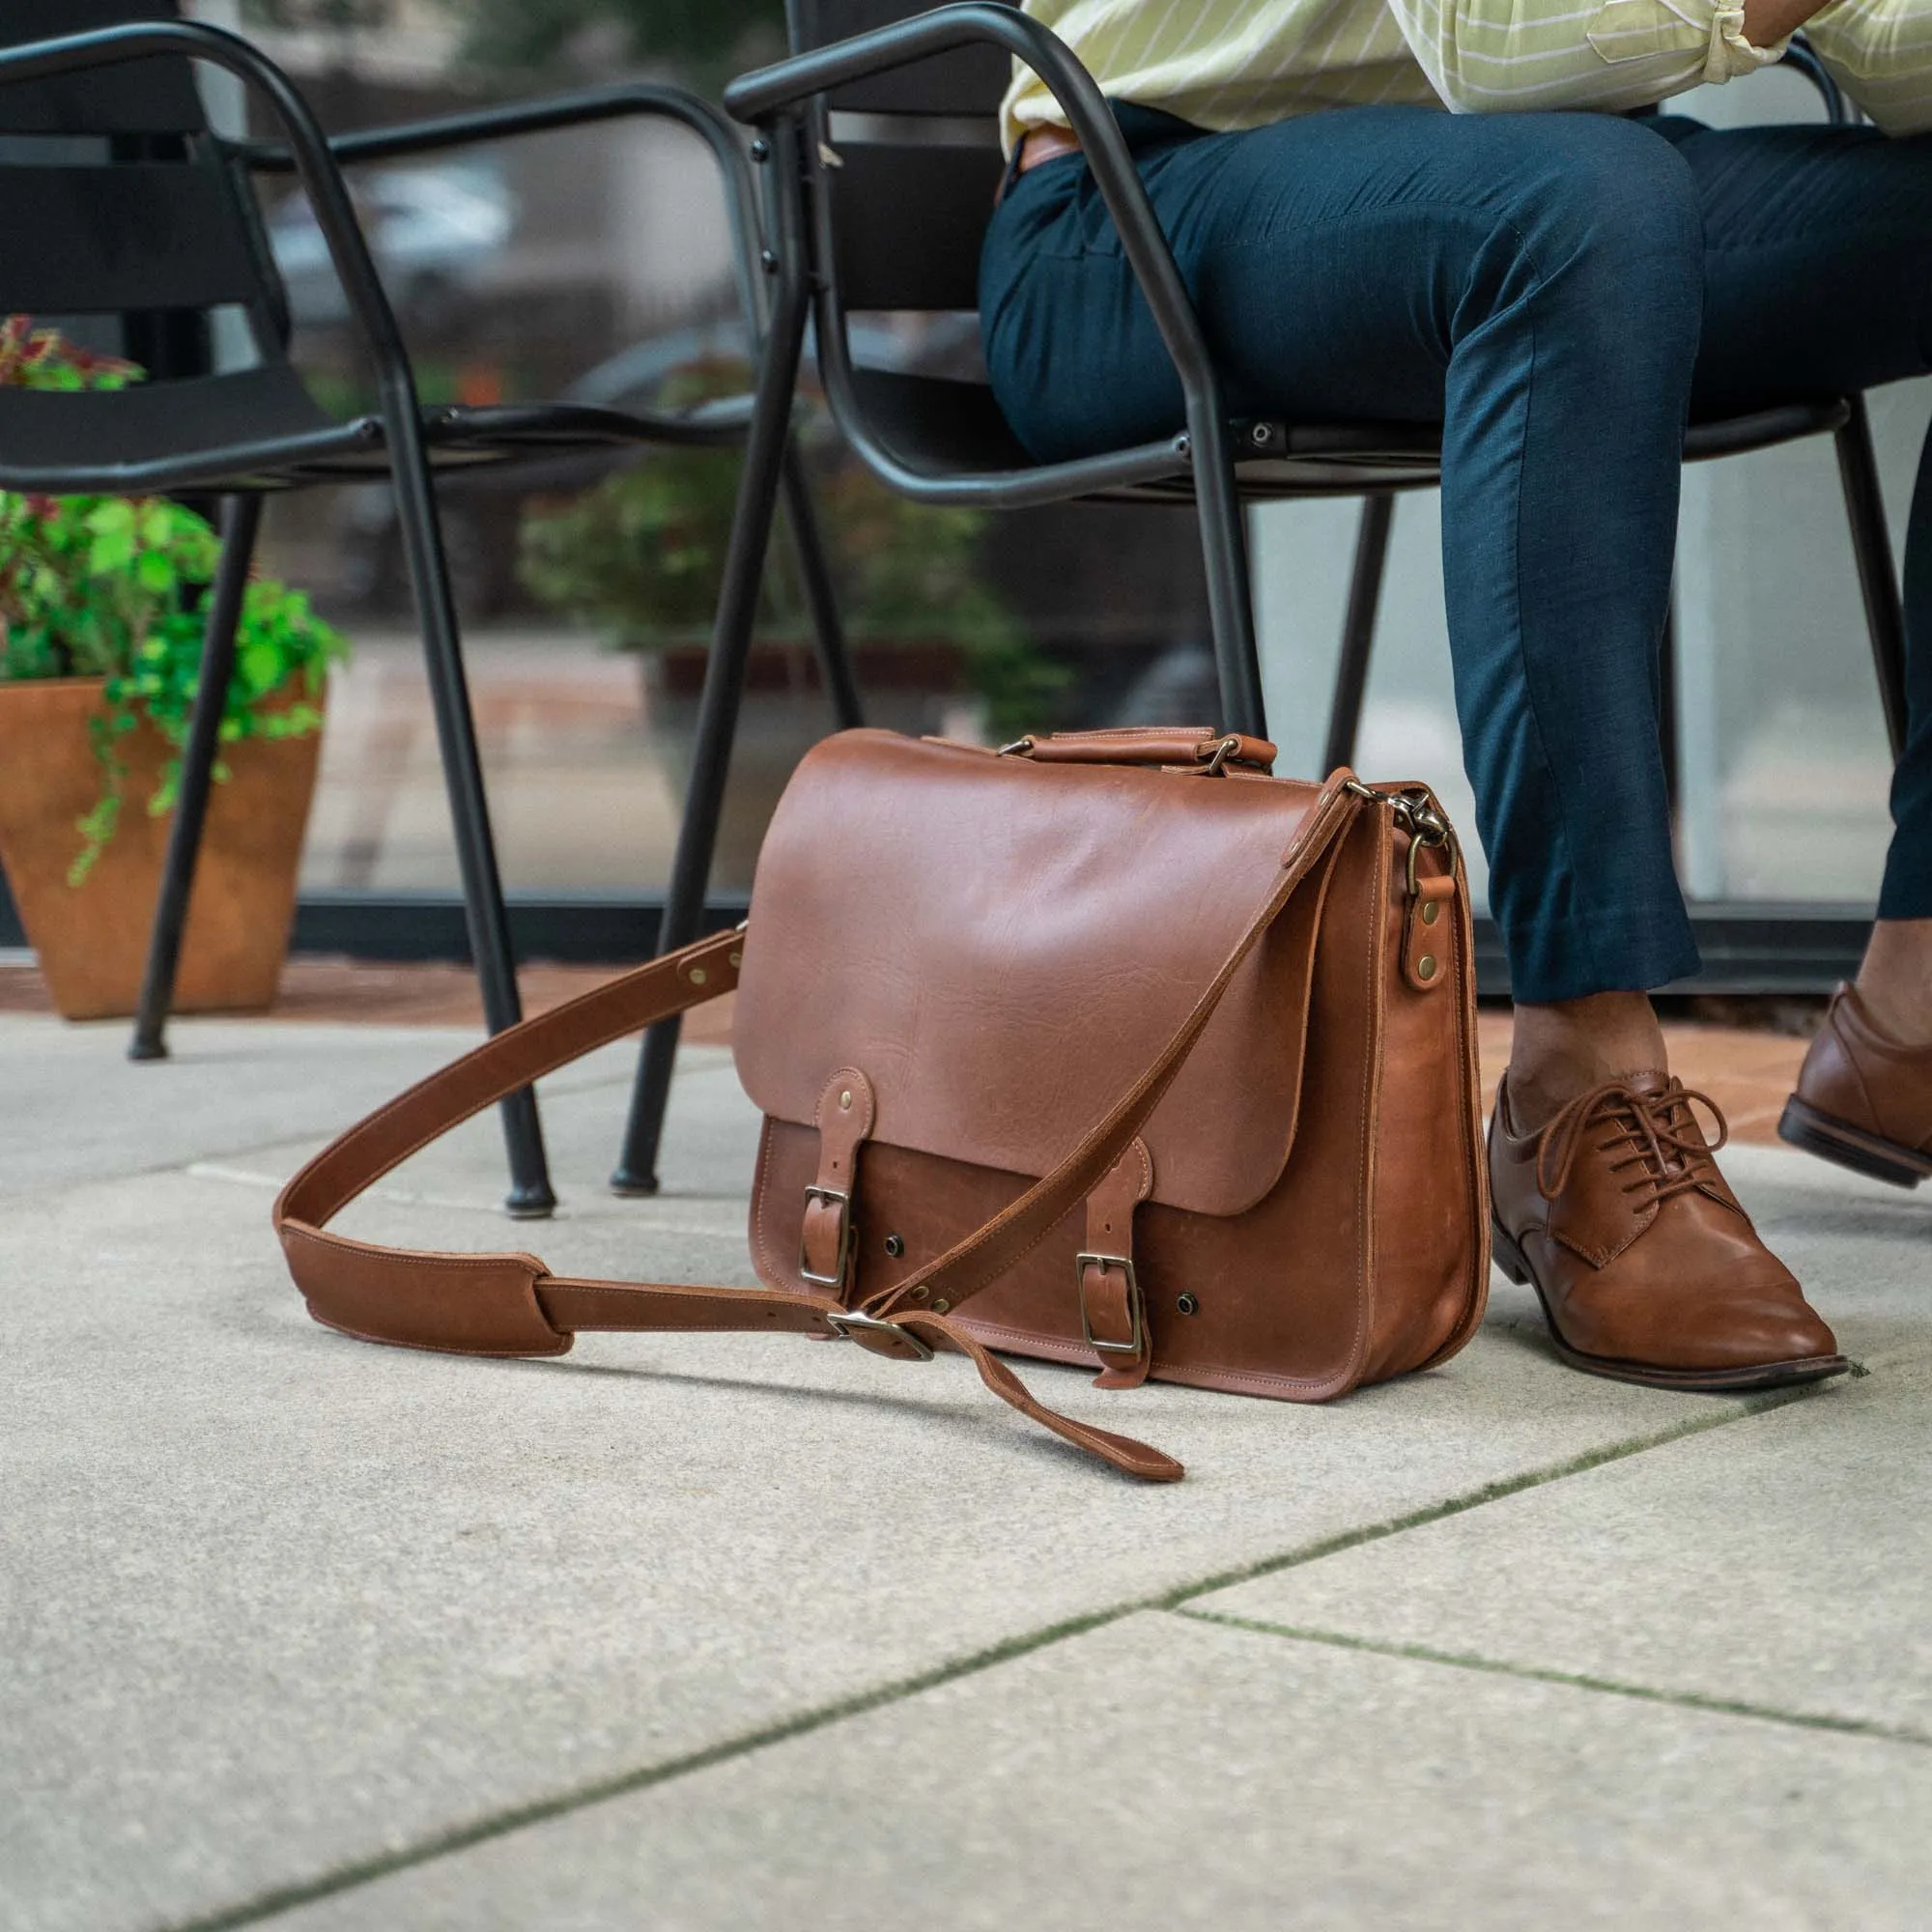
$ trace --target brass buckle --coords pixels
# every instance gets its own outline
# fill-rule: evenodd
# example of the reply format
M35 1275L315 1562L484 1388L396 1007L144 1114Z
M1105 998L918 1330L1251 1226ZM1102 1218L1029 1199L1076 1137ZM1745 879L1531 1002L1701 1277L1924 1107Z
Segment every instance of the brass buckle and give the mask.
M913 1350L915 1360L928 1361L934 1358L935 1350L923 1338L899 1324L855 1311L829 1309L824 1311L824 1317L836 1339L856 1340L855 1330L887 1334Z
M848 1275L853 1239L853 1223L850 1193L811 1183L803 1190L807 1208L814 1201L839 1210L839 1238L837 1272L829 1275L814 1272L810 1265L802 1224L799 1268L802 1279L816 1286L843 1290Z
M1128 1257L1083 1252L1075 1256L1076 1285L1081 1311L1084 1338L1089 1348L1099 1353L1139 1355L1145 1337L1144 1301L1134 1263ZM1085 1295L1084 1273L1091 1263L1104 1271L1119 1268L1126 1281L1128 1308L1132 1323L1130 1339L1125 1342L1104 1341L1094 1334Z

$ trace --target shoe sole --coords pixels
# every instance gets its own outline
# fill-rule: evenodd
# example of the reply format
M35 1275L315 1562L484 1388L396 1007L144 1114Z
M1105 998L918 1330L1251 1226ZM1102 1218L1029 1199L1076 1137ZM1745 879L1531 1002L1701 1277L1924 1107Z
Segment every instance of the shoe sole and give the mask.
M1645 1386L1687 1392L1737 1394L1824 1380L1850 1372L1851 1362L1840 1353L1719 1370L1678 1369L1596 1356L1575 1349L1562 1338L1540 1282L1515 1240L1492 1220L1492 1248L1495 1260L1514 1283L1534 1288L1555 1353L1569 1366L1596 1376Z
M1779 1122L1778 1135L1786 1143L1867 1178L1911 1190L1932 1175L1932 1156L1871 1134L1819 1111L1794 1095L1789 1099Z

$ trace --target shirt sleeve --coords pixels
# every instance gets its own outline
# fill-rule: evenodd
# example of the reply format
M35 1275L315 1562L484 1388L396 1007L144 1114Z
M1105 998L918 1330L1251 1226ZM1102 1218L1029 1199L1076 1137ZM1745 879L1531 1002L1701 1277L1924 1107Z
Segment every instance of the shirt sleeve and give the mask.
M1835 0L1807 22L1806 37L1828 70L1851 97L1887 133L1904 135L1932 130L1932 9L1922 0Z
M1560 109L1626 110L1645 106L1703 83L1727 81L1782 58L1789 40L1759 48L1746 39L1742 0L1608 0L1577 7L1565 0L1388 0L1406 41L1438 95L1453 111L1471 113ZM1914 8L1919 0L1838 0L1838 4Z

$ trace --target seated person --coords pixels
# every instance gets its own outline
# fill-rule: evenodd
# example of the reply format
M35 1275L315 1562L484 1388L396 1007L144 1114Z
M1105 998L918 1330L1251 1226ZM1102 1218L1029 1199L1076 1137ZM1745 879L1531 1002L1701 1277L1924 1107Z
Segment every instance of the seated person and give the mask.
M1932 0L1025 0L1094 73L1117 113L1240 415L1441 421L1445 592L1464 753L1517 1001L1515 1044L1490 1134L1498 1259L1537 1287L1561 1353L1578 1367L1670 1386L1731 1389L1813 1378L1844 1367L1832 1333L1732 1200L1687 1093L1672 1077L1647 991L1696 972L1698 957L1676 879L1658 727L1660 642L1671 582L1686 418L1870 387L1932 368ZM1085 164L1044 89L1022 70L1005 104L1013 167L982 258L981 315L994 388L1014 429L1039 458L1070 457L1179 431L1182 394ZM1821 1151L1903 1181L1932 1174L1932 460L1925 463L1913 511L1905 568L1910 725L1891 798L1895 827L1871 947L1808 1058L1786 1128ZM1719 132L1679 116L1629 117L1702 81L1733 81L1779 59L1797 28L1877 127L1776 126Z

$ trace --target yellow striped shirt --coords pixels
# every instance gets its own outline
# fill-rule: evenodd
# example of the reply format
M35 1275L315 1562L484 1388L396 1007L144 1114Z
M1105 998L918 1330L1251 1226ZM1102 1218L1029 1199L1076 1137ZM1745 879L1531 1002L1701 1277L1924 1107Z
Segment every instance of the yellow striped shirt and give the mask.
M1745 39L1742 5L1728 0L1024 0L1025 11L1065 40L1111 98L1159 108L1210 130L1244 128L1324 108L1387 102L1442 105L1459 112L1578 109L1623 111L1648 105L1703 82L1729 80L1781 58L1786 43L1760 49ZM1833 0L1805 28L1827 68L1880 126L1896 134L1932 128L1932 0ZM1009 144L1029 127L1065 121L1032 72L1018 70L1002 116Z

